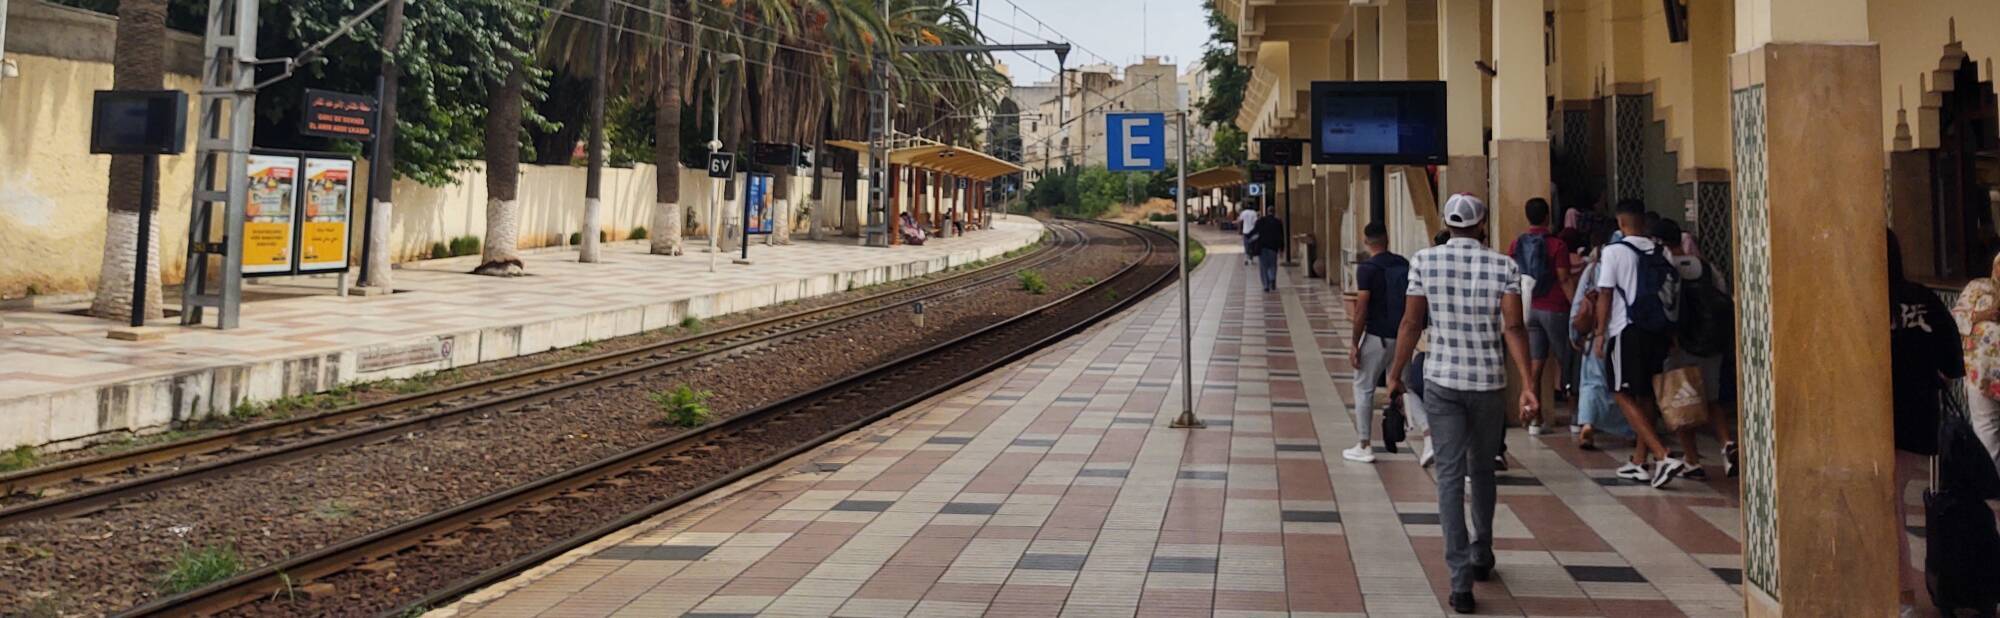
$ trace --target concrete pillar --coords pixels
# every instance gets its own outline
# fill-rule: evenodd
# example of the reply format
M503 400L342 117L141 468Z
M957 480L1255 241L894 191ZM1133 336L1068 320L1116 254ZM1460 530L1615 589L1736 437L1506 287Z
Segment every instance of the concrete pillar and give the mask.
M1410 78L1408 15L1409 8L1407 0L1385 0L1379 10L1379 21L1378 30L1380 79L1386 81L1406 80Z
M1895 516L1892 404L1889 374L1885 260L1880 48L1869 40L1866 0L1736 0L1736 43L1731 78L1733 108L1736 283L1738 310L1745 610L1748 616L1888 616L1898 610L1898 537L1903 527Z
M1523 0L1499 0L1493 5L1492 30L1494 65L1498 75L1494 78L1493 147L1493 187L1489 204L1494 215L1493 245L1504 247L1527 227L1523 205L1533 197L1548 198L1551 177L1547 125L1542 3Z
M1483 89L1484 74L1474 66L1481 58L1481 39L1485 33L1480 0L1438 0L1438 52L1440 77L1446 82L1448 126L1448 166L1440 174L1440 197L1469 192L1486 200L1488 193L1488 162L1484 153L1485 115Z
M1353 80L1358 81L1374 81L1380 79L1381 71L1380 62L1379 23L1380 9L1373 7L1354 7L1353 12L1354 23L1353 30Z

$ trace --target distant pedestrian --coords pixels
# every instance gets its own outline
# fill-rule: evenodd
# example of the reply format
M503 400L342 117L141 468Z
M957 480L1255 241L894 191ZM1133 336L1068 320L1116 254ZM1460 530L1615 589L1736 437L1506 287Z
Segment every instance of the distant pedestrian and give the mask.
M1371 464L1375 459L1372 450L1372 432L1374 421L1374 395L1377 382L1383 379L1396 346L1396 339L1404 311L1410 265L1406 259L1389 251L1386 226L1375 221L1364 228L1364 245L1369 257L1356 266L1357 295L1351 315L1353 337L1349 358L1355 373L1352 383L1354 399L1353 409L1358 439L1357 445L1342 452L1346 460Z
M1286 232L1284 223L1276 216L1264 216L1258 218L1255 224L1252 241L1258 252L1260 275L1264 292L1276 292L1278 254L1284 249Z
M1592 284L1584 286L1577 291L1571 307L1570 340L1579 362L1576 396L1577 447L1583 450L1598 450L1596 439L1600 433L1613 433L1629 439L1632 433L1613 400L1605 361L1591 353L1599 331L1599 321L1604 317L1597 313L1597 298L1606 292ZM1608 233L1601 230L1588 237L1596 241L1590 251L1584 253L1586 263L1581 276L1581 281L1594 282L1597 278L1599 259Z
M1431 349L1424 368L1423 405L1436 447L1438 510L1445 540L1445 558L1450 571L1450 605L1459 614L1477 610L1471 584L1488 579L1495 564L1492 524L1495 506L1494 459L1504 438L1508 356L1525 384L1530 377L1519 268L1512 260L1481 243L1487 220L1487 206L1476 197L1461 194L1450 197L1440 210L1453 239L1442 246L1418 251L1411 263L1407 301L1389 384L1392 395L1400 396L1404 389L1402 374L1414 354L1418 339L1430 324ZM1522 389L1517 406L1522 422L1532 421L1540 403L1534 389ZM1471 494L1472 531L1467 529L1465 496Z
M1897 523L1894 533L1899 542L1899 576L1903 615L1914 615L1909 611L1916 603L1916 589L1924 584L1924 575L1913 566L1908 534L1902 529L1909 516L1904 498L1909 485L1924 478L1924 458L1937 455L1942 389L1966 375L1963 352L1954 326L1946 317L1949 311L1935 292L1904 277L1899 241L1892 230L1887 236L1891 338L1895 476L1894 492Z
M1668 218L1654 224L1651 236L1666 249L1680 279L1676 341L1666 368L1695 367L1702 378L1702 399L1707 409L1707 422L1722 447L1726 476L1735 476L1736 449L1733 420L1726 413L1722 384L1733 377L1724 374L1724 356L1734 354L1734 306L1723 277L1691 253L1685 252L1684 233L1678 223ZM1681 477L1701 481L1707 480L1697 439L1700 426L1688 425L1675 430L1686 465L1680 473Z
M1673 456L1660 441L1652 420L1658 415L1657 397L1651 382L1662 373L1672 340L1679 287L1678 275L1665 250L1649 236L1648 214L1642 201L1626 200L1617 205L1617 220L1624 237L1604 248L1596 284L1602 291L1598 300L1598 313L1603 315L1593 355L1608 362L1614 398L1637 437L1630 461L1616 471L1617 476L1663 488L1685 467L1685 462Z
M1245 255L1245 265L1252 264L1258 258L1258 252L1253 245L1254 229L1258 216L1258 212L1254 206L1245 205L1238 214L1237 219L1239 230L1242 236Z
M1534 278L1527 324L1532 378L1527 387L1539 390L1545 370L1552 364L1556 369L1558 391L1561 386L1561 375L1569 360L1568 332L1569 298L1576 284L1567 243L1549 230L1550 206L1543 198L1531 198L1523 207L1530 228L1514 240L1508 252L1524 275ZM1542 424L1537 422L1528 424L1527 431L1532 436L1542 434Z

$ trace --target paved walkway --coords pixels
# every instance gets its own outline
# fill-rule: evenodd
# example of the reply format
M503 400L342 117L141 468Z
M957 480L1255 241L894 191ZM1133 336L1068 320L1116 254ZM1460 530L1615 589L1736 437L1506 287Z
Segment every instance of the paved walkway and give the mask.
M526 256L531 276L507 279L469 275L477 257L418 262L396 270L394 295L336 297L327 289L313 291L300 285L332 286L330 280L246 287L246 296L277 298L245 303L239 329L187 328L162 341L124 342L105 338L114 322L50 311L9 311L0 318L0 448L74 439L108 431L145 428L231 408L239 402L302 394L350 381L395 377L515 356L673 325L690 315L705 317L917 275L997 255L1032 242L1042 234L1041 224L1023 217L997 218L994 229L890 250L860 247L850 239L751 247L752 266L735 265L724 255L712 274L708 255L693 247L681 258L648 255L643 242L608 244L602 264L580 264L571 252L536 252Z
M1263 295L1231 237L1210 234L1210 262L1195 275L1197 407L1210 426L1197 432L1166 428L1179 411L1175 295L1161 295L1104 327L933 400L831 448L806 456L808 463L686 512L667 513L444 611L477 616L840 615L844 616L1439 615L1448 589L1432 478L1407 450L1370 465L1346 463L1337 452L1351 444L1343 311L1319 281L1286 280L1281 294ZM1503 474L1496 528L1497 576L1477 587L1482 613L1498 615L1628 616L1740 616L1738 513L1733 481L1681 482L1662 492L1612 479L1619 453L1577 451L1567 434L1532 439L1517 429L1508 434L1512 470Z

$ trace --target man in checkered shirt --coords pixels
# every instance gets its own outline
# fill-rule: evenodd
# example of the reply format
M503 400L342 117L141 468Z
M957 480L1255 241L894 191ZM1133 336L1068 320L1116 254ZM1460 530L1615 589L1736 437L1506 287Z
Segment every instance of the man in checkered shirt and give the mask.
M1485 246L1487 206L1476 197L1460 193L1448 199L1441 210L1452 239L1444 244L1417 252L1411 261L1405 311L1388 385L1393 398L1403 391L1401 376L1426 328L1430 333L1430 353L1424 368L1423 405L1435 442L1439 515L1445 538L1445 557L1451 572L1451 605L1459 614L1475 612L1472 583L1488 579L1494 566L1491 531L1495 504L1495 461L1504 437L1506 408L1507 360L1502 351L1510 355L1523 384L1532 384L1523 308L1521 275L1514 260ZM1533 389L1521 389L1519 413L1524 423L1538 418L1539 402ZM1465 517L1464 496L1472 494L1473 527L1479 538L1471 540Z

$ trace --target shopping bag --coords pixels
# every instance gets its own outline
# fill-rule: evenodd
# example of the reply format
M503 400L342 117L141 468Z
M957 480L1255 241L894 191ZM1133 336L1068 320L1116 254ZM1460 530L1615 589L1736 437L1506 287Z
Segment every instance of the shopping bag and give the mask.
M1685 427L1703 424L1709 420L1704 387L1699 367L1687 366L1668 370L1655 378L1654 386L1662 416L1670 430L1677 430Z

